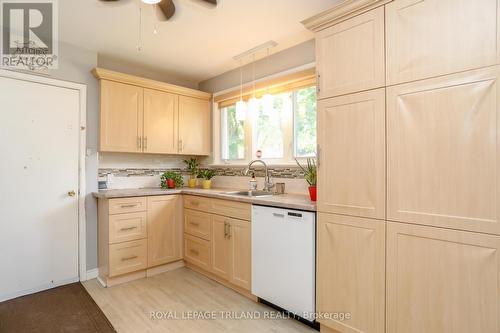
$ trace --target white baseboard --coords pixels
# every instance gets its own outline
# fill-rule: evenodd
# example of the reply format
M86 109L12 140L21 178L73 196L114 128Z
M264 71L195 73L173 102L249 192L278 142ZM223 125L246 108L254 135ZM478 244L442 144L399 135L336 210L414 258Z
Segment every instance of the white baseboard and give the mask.
M71 278L51 283L40 285L33 288L26 289L8 293L0 294L0 302L7 301L7 300L39 292L68 284L78 282L80 277Z
M88 270L86 273L86 280L89 280L94 279L98 277L98 269L96 268L94 269Z

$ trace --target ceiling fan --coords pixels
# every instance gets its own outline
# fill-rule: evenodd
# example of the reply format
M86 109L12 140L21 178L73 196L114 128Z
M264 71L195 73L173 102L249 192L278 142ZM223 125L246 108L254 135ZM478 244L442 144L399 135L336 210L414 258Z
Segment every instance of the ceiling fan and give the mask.
M144 3L152 5L157 5L159 9L162 13L165 20L167 20L171 18L175 13L175 6L173 0L140 0ZM216 6L217 4L217 0L199 0ZM108 2L115 2L120 0L101 0L99 1Z

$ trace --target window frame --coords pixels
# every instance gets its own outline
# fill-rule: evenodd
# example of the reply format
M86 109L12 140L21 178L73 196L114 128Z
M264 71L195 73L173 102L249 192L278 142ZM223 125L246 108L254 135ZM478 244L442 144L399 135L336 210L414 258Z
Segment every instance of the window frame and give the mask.
M214 136L213 140L214 148L214 154L213 165L222 165L239 166L246 165L253 160L258 158L253 155L256 150L254 146L254 119L250 111L245 113L244 128L244 159L223 159L222 148L223 139L224 135L222 131L224 130L223 123L222 109L229 107L233 104L219 108L219 104L215 101L213 105L214 115L213 119L214 131ZM308 86L297 88L290 91L292 100L292 107L283 124L283 158L262 158L268 165L281 166L296 166L295 158L300 161L304 161L309 157L296 157L296 146L297 142L296 133L296 120L297 100L296 96L298 90L317 86L314 84ZM316 156L317 152L313 155Z

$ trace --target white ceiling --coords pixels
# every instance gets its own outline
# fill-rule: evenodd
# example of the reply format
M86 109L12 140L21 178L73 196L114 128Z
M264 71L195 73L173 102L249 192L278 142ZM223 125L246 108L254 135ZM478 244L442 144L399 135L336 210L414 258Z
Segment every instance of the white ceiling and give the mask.
M220 0L217 7L208 6L198 0L174 0L176 7L176 14L169 22L157 22L158 34L153 34L156 17L151 5L141 4L140 0L121 0L117 2L103 2L96 0L59 0L59 22L60 40L122 60L141 64L178 74L187 79L197 82L213 77L239 66L232 57L269 40L275 40L280 44L272 50L273 53L290 47L312 38L313 34L304 28L300 21L331 7L341 0ZM142 51L138 52L139 7L143 7L143 36Z

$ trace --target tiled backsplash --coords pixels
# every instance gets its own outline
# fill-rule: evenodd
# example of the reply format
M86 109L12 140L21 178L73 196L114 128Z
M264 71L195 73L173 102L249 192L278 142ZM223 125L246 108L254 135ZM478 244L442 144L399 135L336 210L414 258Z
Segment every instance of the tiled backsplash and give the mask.
M138 168L116 169L104 169L99 169L99 177L106 177L107 174L111 174L115 177L129 177L158 176L167 171L178 171L187 176L187 171L180 168L168 168L142 169ZM297 167L270 167L269 169L270 175L274 178L303 179L304 175L303 171ZM242 176L245 169L245 167L213 167L216 171L216 176ZM256 177L264 177L264 169L262 168L251 169L254 172Z

